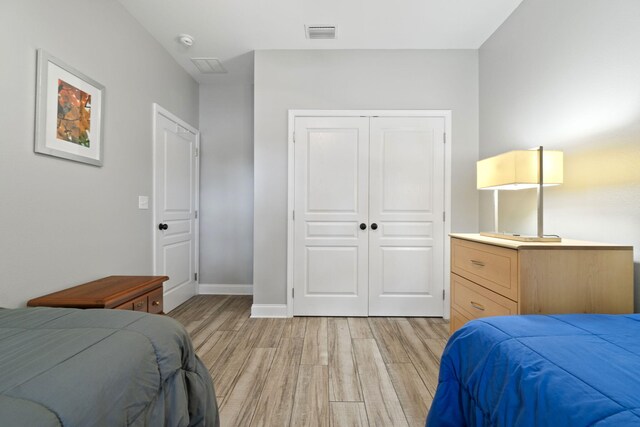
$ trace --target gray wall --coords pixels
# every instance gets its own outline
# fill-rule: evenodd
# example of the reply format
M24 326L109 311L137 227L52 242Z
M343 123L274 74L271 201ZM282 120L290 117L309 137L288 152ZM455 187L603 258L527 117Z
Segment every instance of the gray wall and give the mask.
M152 102L157 102L193 125L198 125L198 86L127 12L118 2L110 0L62 0L4 1L0 18L0 51L3 57L0 69L0 91L2 95L0 173L0 307L19 307L32 297L111 274L152 274L152 235L151 210L137 210L137 195L151 195L152 189ZM36 48L42 48L106 86L106 101L104 143L104 167L100 168L33 153L35 97Z
M253 283L253 103L253 85L227 84L223 85L200 85L201 166L200 255L200 284L240 284L249 285Z
M525 0L510 17L480 49L480 155L486 157L510 150L542 145L550 149L562 149L565 153L565 180L564 185L547 190L545 200L545 232L573 238L634 245L636 268L636 311L640 306L640 68L640 1L634 0ZM501 192L501 221L503 230L533 232L535 225L535 192ZM492 229L492 211L490 195L482 196L480 213L482 229Z
M287 109L452 109L453 140L452 151L452 230L474 232L478 227L478 195L475 189L475 162L478 157L478 58L476 50L277 50L273 51L255 51L254 138L255 142L254 197L254 304L286 304L287 187Z

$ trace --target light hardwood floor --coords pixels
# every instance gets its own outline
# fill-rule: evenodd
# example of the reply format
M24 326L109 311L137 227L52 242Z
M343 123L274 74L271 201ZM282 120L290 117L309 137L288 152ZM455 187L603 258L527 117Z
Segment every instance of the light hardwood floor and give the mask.
M190 334L197 352L209 370L213 379L219 406L222 426L423 426L436 388L440 357L448 336L448 322L435 318L379 318L299 317L288 319L249 319L252 299L247 296L196 296L168 314L182 323Z

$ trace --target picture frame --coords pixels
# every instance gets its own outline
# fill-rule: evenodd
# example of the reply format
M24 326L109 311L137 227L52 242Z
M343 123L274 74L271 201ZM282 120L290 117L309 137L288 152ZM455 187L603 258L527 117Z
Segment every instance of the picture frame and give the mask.
M41 49L37 50L36 120L34 152L97 166L103 166L104 139L103 141L105 94L105 87L101 84Z

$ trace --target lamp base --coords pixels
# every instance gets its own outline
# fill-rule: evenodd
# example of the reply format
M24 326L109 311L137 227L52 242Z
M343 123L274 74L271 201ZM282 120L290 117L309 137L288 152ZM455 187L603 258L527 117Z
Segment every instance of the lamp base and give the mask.
M526 242L560 242L563 240L559 237L550 236L546 237L530 236L522 235L507 233L485 232L481 232L480 235L482 236L491 237L510 240Z

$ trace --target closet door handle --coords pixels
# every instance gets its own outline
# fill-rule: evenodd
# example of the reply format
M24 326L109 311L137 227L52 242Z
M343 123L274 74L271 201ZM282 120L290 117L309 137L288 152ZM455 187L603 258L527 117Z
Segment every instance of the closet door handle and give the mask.
M367 226L365 223L361 223L359 227L362 230L366 230Z
M376 230L378 227L379 226L375 223L372 223L370 227L371 227L372 230Z

